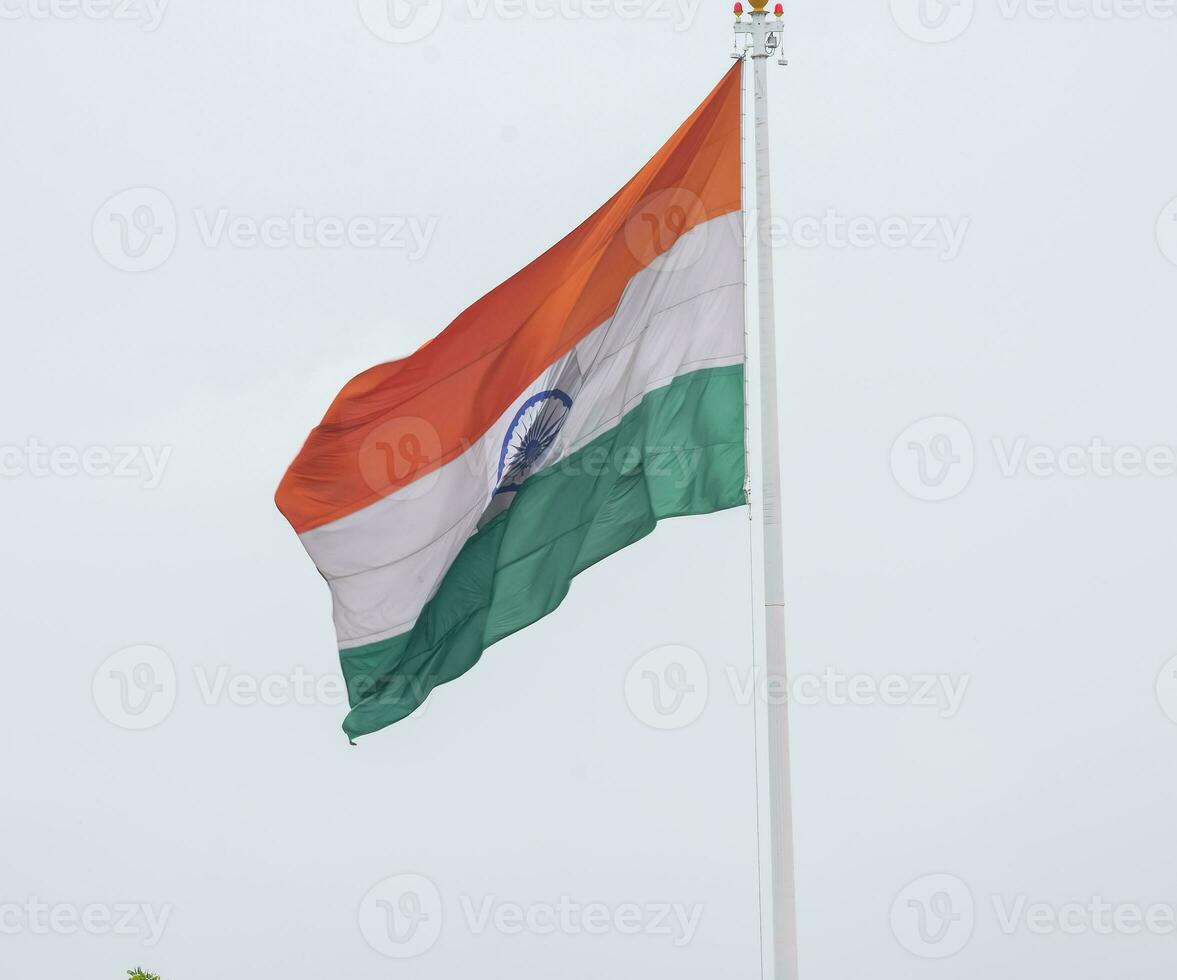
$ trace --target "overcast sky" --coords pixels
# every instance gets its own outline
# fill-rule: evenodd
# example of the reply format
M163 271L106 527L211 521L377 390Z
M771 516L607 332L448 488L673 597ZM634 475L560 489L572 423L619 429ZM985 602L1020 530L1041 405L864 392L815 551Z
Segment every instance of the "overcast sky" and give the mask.
M652 154L730 65L729 6L670 0L425 0L416 6L171 0L0 0L0 320L5 349L0 421L5 667L0 825L0 973L70 980L117 978L139 963L169 980L208 978L751 978L759 975L747 513L679 520L580 577L560 611L488 651L478 668L434 694L421 716L348 747L327 589L271 501L281 473L340 385L364 367L406 354L587 216ZM1170 0L875 0L788 4L787 69L770 65L800 947L804 980L1031 977L1159 979L1171 973L1177 899L1174 752L1177 747L1173 365L1177 356L1177 133L1172 125L1177 5Z

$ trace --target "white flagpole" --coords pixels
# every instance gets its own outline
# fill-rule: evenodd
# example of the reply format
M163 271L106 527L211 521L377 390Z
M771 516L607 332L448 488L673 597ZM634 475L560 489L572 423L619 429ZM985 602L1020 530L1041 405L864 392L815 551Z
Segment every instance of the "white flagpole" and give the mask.
M773 274L770 224L772 216L769 156L766 65L770 55L780 46L782 6L777 3L770 21L766 0L748 0L753 8L744 21L740 4L736 4L736 34L750 38L746 53L752 64L757 263L758 350L760 401L759 513L762 532L761 577L764 607L764 665L768 690L781 686L786 677L781 475ZM762 899L771 903L771 915L762 917L766 931L762 961L770 980L794 980L798 977L788 715L785 698L766 698L767 724L757 723L758 758L763 758L767 768L767 795L768 849L761 840L761 867L768 880L762 883Z

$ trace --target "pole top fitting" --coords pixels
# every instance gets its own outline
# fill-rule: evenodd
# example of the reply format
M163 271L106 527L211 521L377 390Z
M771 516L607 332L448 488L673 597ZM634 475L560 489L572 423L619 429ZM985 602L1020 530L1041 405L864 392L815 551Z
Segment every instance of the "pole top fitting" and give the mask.
M746 20L742 17L745 12L744 0L737 0L733 8L736 19L734 26L735 44L732 56L738 59L749 56L754 59L768 58L782 49L783 21L784 6L782 2L775 2L771 12L775 19L769 22L769 0L745 0L751 7L750 18ZM782 53L778 63L786 64Z

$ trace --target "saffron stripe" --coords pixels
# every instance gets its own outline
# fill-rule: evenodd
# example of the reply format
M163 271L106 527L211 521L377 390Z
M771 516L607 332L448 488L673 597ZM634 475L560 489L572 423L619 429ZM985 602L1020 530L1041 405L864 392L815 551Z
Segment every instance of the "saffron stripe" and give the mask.
M437 337L408 358L374 367L352 380L341 391L288 470L276 494L276 505L300 534L351 514L446 465L482 436L533 379L611 315L636 272L655 263L679 238L697 225L740 209L739 120L739 61L677 132L628 184L572 233L464 312ZM437 450L375 488L364 472L364 453L370 449L372 433L393 417L425 419L438 436Z

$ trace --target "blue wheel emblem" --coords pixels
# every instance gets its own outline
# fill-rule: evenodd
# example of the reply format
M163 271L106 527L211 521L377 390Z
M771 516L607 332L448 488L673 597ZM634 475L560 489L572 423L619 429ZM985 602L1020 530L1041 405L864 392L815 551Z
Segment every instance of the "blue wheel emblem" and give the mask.
M550 389L536 394L527 399L513 418L502 445L498 468L498 484L495 494L517 491L530 474L543 463L572 407L572 398L562 390Z

